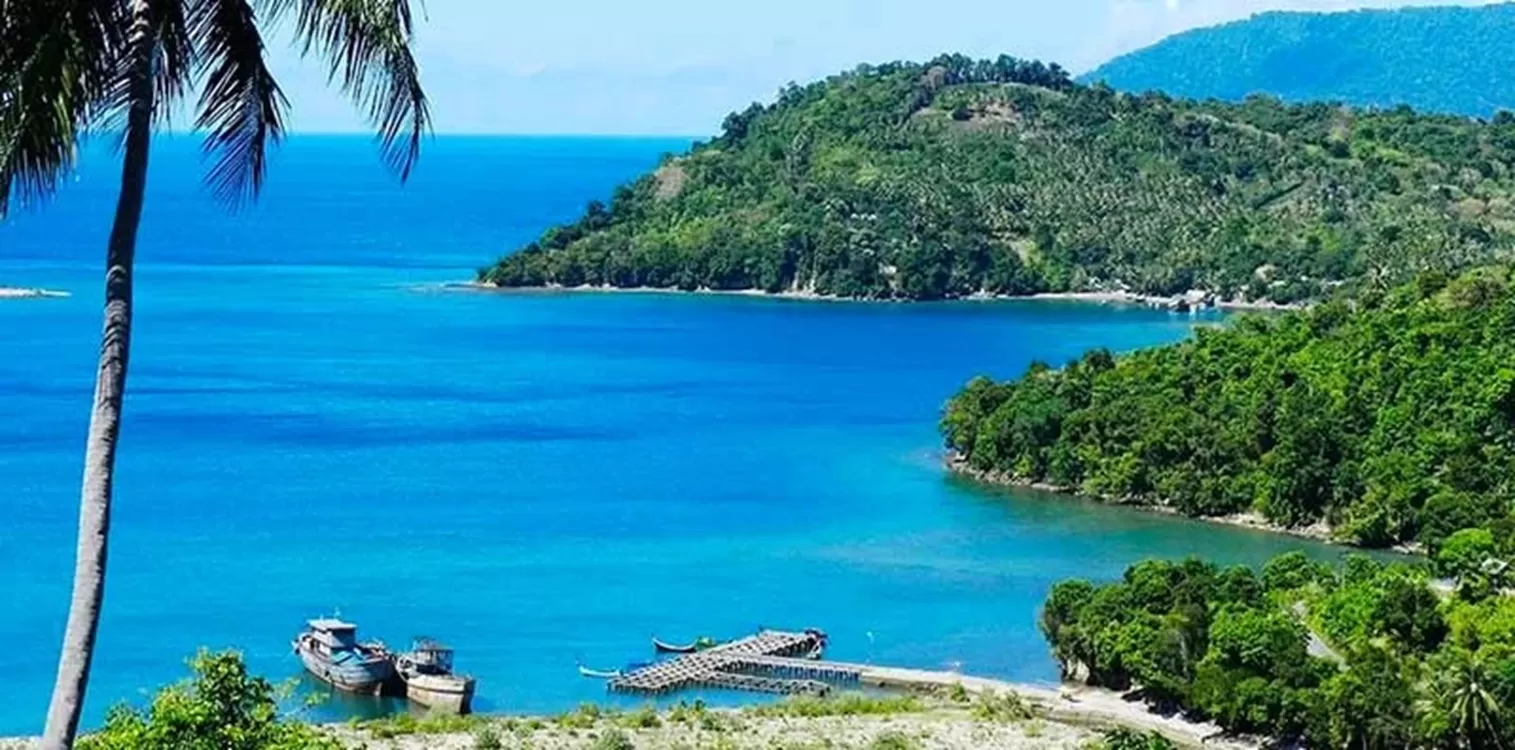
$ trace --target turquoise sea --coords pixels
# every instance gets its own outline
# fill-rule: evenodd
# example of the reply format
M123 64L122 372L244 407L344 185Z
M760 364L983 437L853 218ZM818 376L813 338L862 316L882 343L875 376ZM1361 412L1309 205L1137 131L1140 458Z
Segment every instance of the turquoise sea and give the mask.
M977 489L943 475L934 425L942 402L972 374L1017 375L1033 358L1060 363L1095 345L1124 350L1180 339L1200 320L1146 310L1055 303L861 304L653 294L467 293L439 289L577 210L687 141L547 138L440 138L429 144L418 176L403 190L387 179L365 137L296 137L283 148L261 204L230 215L200 188L197 143L175 138L158 142L140 254L138 325L121 454L107 598L86 721L183 674L183 660L201 646L240 648L256 671L279 680L299 674L288 643L305 618L337 612L395 645L423 632L454 643L462 667L479 676L482 710L550 712L605 697L599 684L576 675L576 661L604 669L647 658L651 634L674 640L743 634L761 625L828 629L835 656L1046 682L1057 676L1034 620L1048 585L1065 576L1111 577L1139 557L1197 554L1251 564L1290 548L1333 553L1299 540L1031 494ZM90 146L77 179L49 203L0 224L0 284L67 289L70 299L0 301L0 735L38 732L51 684L71 573L80 456L97 344L99 263L113 199L114 165L108 146ZM334 700L316 711L320 719L376 709L368 704Z

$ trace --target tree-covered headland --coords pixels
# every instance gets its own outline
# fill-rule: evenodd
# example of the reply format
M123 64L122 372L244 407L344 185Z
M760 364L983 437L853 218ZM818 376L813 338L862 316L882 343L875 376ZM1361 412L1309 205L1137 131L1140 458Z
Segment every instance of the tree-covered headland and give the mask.
M1227 730L1274 737L1288 746L1350 750L1460 750L1512 747L1515 735L1515 597L1490 595L1488 589L1464 586L1452 593L1438 593L1424 567L1381 563L1355 555L1339 570L1294 553L1273 559L1258 574L1246 567L1222 568L1195 559L1180 563L1147 561L1130 567L1120 581L1099 586L1084 580L1062 581L1051 590L1040 624L1067 676L1118 690L1135 689L1149 705L1212 720Z
M981 60L947 55L928 62L866 66L807 85L786 87L775 101L728 116L720 136L664 161L657 170L617 189L608 204L593 201L577 221L554 228L480 273L480 281L498 286L589 285L814 293L859 298L937 299L974 295L1122 289L1159 296L1204 289L1224 297L1286 302L1316 297L1340 284L1379 288L1433 269L1454 270L1492 258L1515 241L1515 121L1504 114L1489 122L1396 109L1376 112L1330 104L1288 105L1263 97L1236 104L1192 101L1074 84L1059 67L1013 59Z
M1283 315L1245 316L1225 327L1201 329L1183 343L1117 356L1094 350L1059 370L1034 363L1022 377L1003 383L977 378L948 402L941 425L948 446L967 470L1007 482L1038 482L1120 502L1168 506L1195 517L1254 512L1283 527L1326 522L1342 540L1369 546L1415 543L1435 552L1452 533L1468 528L1487 529L1502 547L1515 546L1515 288L1506 267L1485 267L1454 276L1433 273L1387 292L1363 294Z

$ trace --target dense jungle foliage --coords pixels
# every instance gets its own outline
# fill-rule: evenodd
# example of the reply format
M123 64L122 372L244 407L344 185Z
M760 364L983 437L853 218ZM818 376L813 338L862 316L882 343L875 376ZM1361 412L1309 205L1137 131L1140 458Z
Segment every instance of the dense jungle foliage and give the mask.
M1515 78L1507 74L1508 62L1515 54L1515 5L1504 3L1474 7L1445 6L1318 13L1268 12L1237 22L1183 32L1109 62L1080 78L1128 91L1160 90L1176 96L1238 100L1252 93L1267 93L1289 101L1341 101L1356 105L1388 107L1404 104L1428 111L1490 117L1501 109L1515 109Z
M1501 116L1492 123L1397 110L1361 111L1328 104L1289 106L1261 97L1238 104L1176 100L1160 94L1132 95L1074 84L1060 68L1003 57L989 62L948 55L928 62L866 66L807 86L790 86L769 106L755 105L726 119L723 134L616 191L608 206L593 201L578 221L547 230L539 239L480 272L481 281L501 286L590 285L801 291L848 297L924 299L1122 288L1162 296L1200 288L1226 296L1289 301L1314 297L1344 280L1370 287L1391 283L1427 269L1458 269L1499 255L1515 242L1515 118Z
M1507 267L1487 267L1454 278L1434 273L1386 293L1369 293L1288 314L1244 317L1223 328L1201 328L1185 342L1117 357L1096 349L1058 371L1038 362L1019 379L999 384L979 377L948 402L941 425L948 446L970 470L1010 482L1043 482L1115 501L1165 505L1196 517L1254 511L1279 525L1300 526L1324 520L1343 539L1372 547L1417 542L1433 552L1448 535L1467 527L1487 528L1504 544L1515 538L1515 291Z
M1067 676L1119 690L1135 689L1150 705L1208 719L1231 731L1265 735L1308 747L1350 750L1453 750L1512 747L1515 730L1515 598L1467 588L1440 595L1423 567L1381 563L1362 556L1351 556L1340 571L1294 552L1271 560L1258 575L1246 567L1225 568L1193 559L1182 563L1147 561L1130 567L1120 581L1101 586L1075 579L1056 584L1045 604L1040 624Z

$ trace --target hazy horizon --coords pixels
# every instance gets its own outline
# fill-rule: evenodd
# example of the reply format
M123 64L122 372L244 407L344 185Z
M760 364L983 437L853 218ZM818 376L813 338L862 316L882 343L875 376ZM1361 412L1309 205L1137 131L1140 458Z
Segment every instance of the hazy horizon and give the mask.
M708 136L718 131L723 116L754 101L770 101L787 82L804 83L869 62L926 59L946 51L987 58L1003 54L1058 63L1076 74L1180 31L1236 20L1269 10L1325 11L1417 5L1483 5L1487 0L1453 3L1400 0L1073 0L1057 4L965 0L947 14L900 0L838 0L822 4L775 0L758 13L736 18L725 9L687 0L657 0L634 7L593 0L587 3L516 6L485 0L428 0L418 18L417 47L439 134L540 135ZM359 133L367 130L340 94L328 88L324 71L275 38L269 41L271 64L293 106L289 129L302 133Z

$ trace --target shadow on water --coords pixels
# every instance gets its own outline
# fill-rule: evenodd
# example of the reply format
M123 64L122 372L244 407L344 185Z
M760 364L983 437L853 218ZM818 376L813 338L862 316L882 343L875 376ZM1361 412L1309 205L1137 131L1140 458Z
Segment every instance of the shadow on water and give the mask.
M1217 522L1144 508L1110 503L1090 497L1035 488L992 484L949 471L944 473L944 483L955 492L1015 521L1039 528L1063 530L1077 536L1096 535L1111 543L1124 538L1142 541L1132 547L1151 552L1137 556L1176 559L1195 556L1226 564L1247 564L1255 567L1280 553L1297 550L1322 561L1339 563L1352 554L1365 555L1383 563L1424 564L1426 558L1392 550L1364 548L1332 543L1276 531Z
M410 704L402 698L386 696L357 695L337 690L307 673L303 672L295 681L293 700L296 706L304 706L302 717L318 722L359 721L387 717L410 711Z

